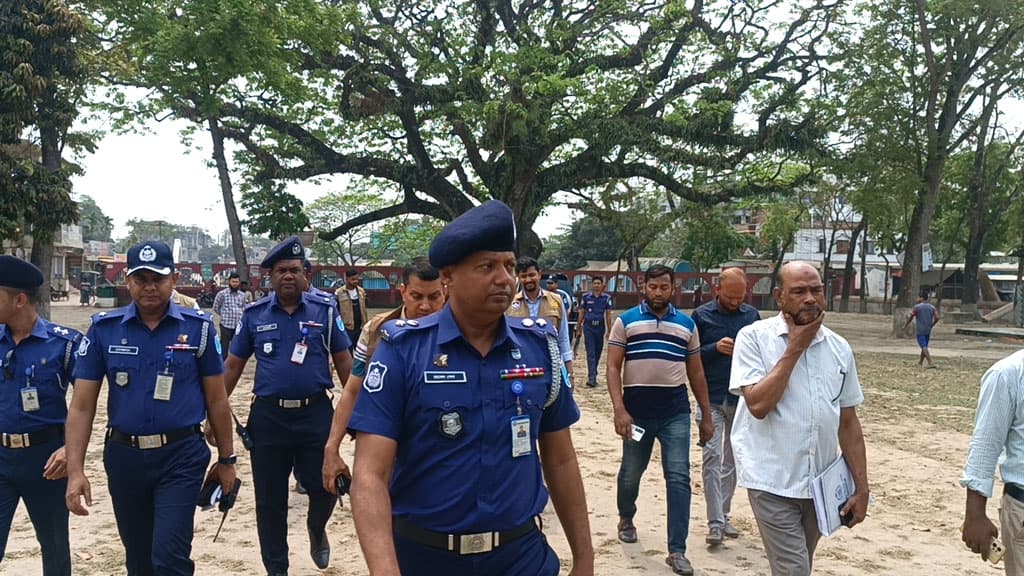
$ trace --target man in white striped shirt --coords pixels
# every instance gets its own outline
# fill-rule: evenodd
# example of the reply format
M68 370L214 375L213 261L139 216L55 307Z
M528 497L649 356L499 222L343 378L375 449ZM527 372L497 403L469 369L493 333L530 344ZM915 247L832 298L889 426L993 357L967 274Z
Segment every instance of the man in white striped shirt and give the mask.
M986 515L986 502L993 494L995 469L998 462L1004 487L1000 510L1000 521L1003 533L1005 572L1008 576L1024 576L1024 548L1015 545L1024 535L1024 349L1002 359L991 367L982 378L974 430L960 483L966 490L966 502L963 540L972 551L988 559L991 542L1000 532Z
M823 325L825 303L824 287L816 269L806 262L791 262L781 269L775 297L782 313L742 328L735 341L729 391L741 395L731 436L738 474L738 484L746 489L763 540L773 576L808 576L811 571L813 553L820 536L811 495L811 480L839 457L840 448L855 481L855 491L840 512L850 527L864 520L868 497L865 445L855 407L864 401L852 351L847 341Z

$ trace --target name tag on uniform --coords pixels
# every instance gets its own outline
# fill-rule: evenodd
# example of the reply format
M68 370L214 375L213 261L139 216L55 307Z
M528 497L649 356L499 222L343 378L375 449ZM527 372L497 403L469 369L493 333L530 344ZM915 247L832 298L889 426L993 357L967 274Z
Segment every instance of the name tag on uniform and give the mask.
M462 371L424 371L424 382L428 384L455 383L466 383L467 381L466 373Z
M511 418L512 450L512 455L514 458L530 454L532 451L532 444L530 434L530 420L529 416L516 416Z
M157 374L153 398L157 400L166 401L170 401L173 385L173 374L164 372Z
M278 325L275 323L272 324L260 325L256 328L257 333L260 333L277 329Z
M302 365L304 362L308 348L306 344L302 342L297 342L294 348L290 359L292 363L298 365Z
M40 407L37 388L33 387L27 387L22 389L21 390L21 396L23 411L30 412L38 411Z
M112 345L108 347L108 354L131 355L139 355L139 348L134 346L120 346Z

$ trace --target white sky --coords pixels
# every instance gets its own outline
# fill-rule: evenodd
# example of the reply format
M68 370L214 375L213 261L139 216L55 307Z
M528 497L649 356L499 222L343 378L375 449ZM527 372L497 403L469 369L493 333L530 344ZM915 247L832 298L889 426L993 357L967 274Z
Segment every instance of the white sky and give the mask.
M192 147L185 147L178 133L184 122L168 122L149 124L150 133L121 135L110 133L100 142L96 153L80 159L86 174L73 180L75 195L89 195L114 222L114 239L122 237L128 233L126 222L131 218L161 219L171 223L201 226L216 238L228 227L216 170L207 166L210 148L203 132L196 134ZM573 219L573 211L563 207L555 207L547 210L533 227L543 239L556 233ZM295 184L290 191L307 204L319 196L327 193L332 189L327 185L320 186ZM236 206L244 219L240 203L241 195L235 180Z

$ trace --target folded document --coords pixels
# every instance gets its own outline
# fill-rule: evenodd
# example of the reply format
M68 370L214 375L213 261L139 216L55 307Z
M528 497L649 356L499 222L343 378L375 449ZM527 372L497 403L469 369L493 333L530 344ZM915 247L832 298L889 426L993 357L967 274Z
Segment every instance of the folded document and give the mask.
M843 457L840 456L812 481L812 493L819 531L824 536L829 537L843 525L840 512L849 498L853 495L855 487L852 475Z

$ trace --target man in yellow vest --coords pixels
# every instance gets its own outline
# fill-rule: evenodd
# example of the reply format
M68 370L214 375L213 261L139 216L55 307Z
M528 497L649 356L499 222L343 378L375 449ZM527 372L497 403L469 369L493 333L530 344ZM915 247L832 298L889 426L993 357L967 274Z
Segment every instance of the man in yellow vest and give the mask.
M384 324L391 320L399 320L415 327L419 319L440 310L445 305L445 295L438 270L430 265L428 257L415 257L404 267L402 283L399 287L403 305L393 310L375 315L367 323L355 348L353 367L334 414L331 430L324 452L323 478L324 488L333 495L337 495L336 482L339 476L352 477L349 468L340 455L340 445L347 431L348 423L363 383L367 368L382 337L381 330Z
M338 309L346 331L353 346L358 342L362 328L369 318L366 305L366 292L360 284L361 275L356 269L348 269L345 274L345 283L335 291L338 304Z
M558 347L568 375L572 374L573 351L571 347L567 316L561 296L557 293L553 293L540 288L541 272L537 262L534 258L525 256L517 259L515 269L521 288L514 297L506 314L507 316L533 319L538 324L549 323L556 329Z

